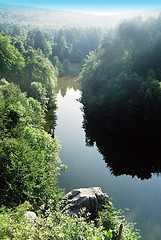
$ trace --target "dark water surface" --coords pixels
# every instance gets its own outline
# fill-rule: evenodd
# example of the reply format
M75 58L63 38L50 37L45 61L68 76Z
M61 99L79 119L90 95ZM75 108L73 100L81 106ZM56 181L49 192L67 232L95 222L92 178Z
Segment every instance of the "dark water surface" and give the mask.
M142 180L136 176L132 178L131 176L123 174L120 176L113 175L107 165L102 156L95 145L92 147L87 147L85 143L85 134L82 127L83 117L81 110L81 104L76 100L80 98L81 94L80 90L76 89L80 87L68 87L65 81L66 87L59 90L57 97L57 103L58 107L57 112L57 124L54 135L58 137L61 142L62 147L60 151L60 157L63 163L67 165L68 167L66 171L59 176L59 186L63 188L68 192L74 188L98 186L112 198L114 204L117 209L130 209L124 212L128 221L137 222L136 227L140 229L143 240L161 240L161 178L160 174L152 174L152 177L147 180ZM133 168L132 164L131 168ZM129 159L130 161L130 154ZM146 169L146 162L145 167Z

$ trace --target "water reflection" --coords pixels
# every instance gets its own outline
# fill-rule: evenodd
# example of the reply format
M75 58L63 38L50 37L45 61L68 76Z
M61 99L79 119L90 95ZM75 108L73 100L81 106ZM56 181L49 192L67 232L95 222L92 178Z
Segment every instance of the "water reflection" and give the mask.
M62 78L58 78L57 83L56 93L58 94L60 91L61 96L64 97L65 97L66 94L68 89L80 90L81 89L81 85L79 81L77 81L78 77L60 77ZM44 127L45 131L49 133L54 137L54 133L56 125L57 118L56 113L56 107L53 109L51 109L47 112L46 117L46 123Z
M107 165L110 169L111 173L117 176L124 174L129 175L133 177L136 176L141 179L148 179L152 177L152 173L157 173L158 175L161 171L161 141L156 139L152 141L141 136L137 137L128 136L124 136L117 134L107 132L100 124L93 124L90 119L90 124L87 120L84 124L84 129L86 133L86 141L87 145L91 145L95 142Z
M126 174L136 175L134 169L133 173L128 172L133 170L134 166L134 161L131 160L139 157L137 155L145 155L140 153L139 147L145 144L145 152L149 151L149 145L151 148L151 144L147 145L142 142L138 143L138 139L132 142L130 139L125 141L117 136L112 136L104 134L104 128L100 128L101 124L95 125L91 120L90 124L86 124L86 135L88 134L87 142L90 146L94 140L96 141L99 148L106 156L106 163L108 159L110 168L117 170L117 174L122 176L117 177L111 174L104 161L102 161L102 155L98 153L96 147L86 147L84 140L84 132L82 128L81 129L83 117L79 107L83 106L75 99L81 98L81 93L71 88L67 88L65 97L62 96L60 91L57 97L57 125L55 130L55 134L61 142L61 149L59 155L63 163L68 166L67 170L59 175L59 188L66 188L66 192L70 191L74 188L84 187L99 186L107 193L113 198L113 203L117 209L122 209L129 208L130 212L125 212L128 221L137 222L137 228L141 229L142 240L156 240L161 239L161 230L160 226L161 220L161 204L160 177L153 176L148 180L141 181L139 178L125 175L121 175L126 172ZM148 176L139 172L140 169L147 168L147 163L141 165L138 160L138 175L141 178L147 178L151 176L151 169ZM130 170L128 170L128 165L123 163L125 160L121 155L125 155L126 156L126 161L130 159L129 166ZM155 151L159 151L160 145L156 144ZM130 141L132 151L127 152L130 147L128 145ZM147 154L149 159L153 158L154 154L151 150L152 157ZM135 141L137 146L138 151L136 151ZM63 80L66 81L64 85L68 83L68 80ZM160 155L158 152L158 160ZM113 159L117 159L114 162ZM153 144L155 147L155 142Z
M123 175L116 177L112 174L110 174L110 170L106 166L105 161L102 161L102 155L98 153L96 146L92 147L86 147L84 137L85 137L83 129L81 128L83 119L82 113L80 110L81 104L75 100L81 97L81 93L70 88L64 98L59 91L57 98L58 105L57 114L57 126L55 130L55 134L61 142L60 158L65 165L67 165L67 170L59 176L59 188L65 188L66 192L70 191L75 188L96 186L100 186L113 200L114 205L118 209L123 209L127 208L131 210L125 213L128 221L137 222L137 228L141 229L142 240L156 240L161 239L161 230L160 226L161 220L161 204L160 177L154 176L148 180L141 181L138 177L131 178L131 176ZM92 141L89 143L91 144L95 135L95 131L99 132L100 127L88 125L88 130L94 136L90 136ZM114 144L115 138L113 140L114 154L120 155ZM103 136L101 141L105 141L104 148L106 152L107 143ZM110 152L107 148L107 160L110 156ZM100 133L102 137L104 132L102 128L102 134ZM126 146L124 148L126 151ZM110 143L110 136L109 141Z
M79 81L77 81L78 77L60 77L62 78L58 78L57 87L57 94L60 90L61 94L61 96L64 97L66 95L67 89L74 89L76 92L76 90L80 90L81 89L81 85Z
M52 109L50 109L46 114L46 122L44 128L44 130L52 135L53 138L54 136L54 132L56 125L57 116L56 115L56 108Z

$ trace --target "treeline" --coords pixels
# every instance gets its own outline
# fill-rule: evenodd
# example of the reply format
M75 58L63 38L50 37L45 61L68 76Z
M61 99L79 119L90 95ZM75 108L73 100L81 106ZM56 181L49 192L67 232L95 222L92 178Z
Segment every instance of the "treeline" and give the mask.
M103 37L103 30L100 28L94 27L90 27L92 28L78 28L62 29L56 32L54 36L54 43L52 47L53 56L58 56L58 57L61 62L67 59L72 63L83 63L84 59L89 52L89 51L93 51L97 49Z
M2 31L0 34L0 76L1 80L0 85L0 160L0 206L3 206L15 208L18 204L23 203L28 200L36 211L44 203L45 209L49 207L49 202L52 198L53 207L56 208L57 203L60 198L62 191L58 187L57 177L61 168L61 162L58 156L59 148L59 143L57 139L53 139L52 136L44 131L45 117L45 113L47 109L55 106L55 90L57 73L55 69L50 61L40 48L33 48L26 44L25 40L22 41L22 36L11 37Z
M62 76L70 74L70 64L77 64L82 65L84 59L89 52L89 51L93 51L97 49L103 38L105 31L99 27L82 28L78 27L77 28L71 27L59 29L60 30L54 29L29 28L25 28L21 25L16 25L13 21L12 25L5 23L6 24L0 23L0 30L4 32L5 36L10 35L13 45L22 53L24 57L31 57L31 51L40 49L45 56L47 58L51 61L53 65L59 73L60 76Z
M50 108L55 105L54 94L54 86L56 83L56 71L50 61L40 49L35 49L28 47L25 49L23 42L18 42L16 38L12 40L10 36L5 36L2 31L0 34L0 78L4 78L8 81L19 85L22 91L27 91L28 95L38 99L42 104L44 108L48 107ZM34 87L34 91L32 90Z
M82 80L82 89L83 93L82 98L82 102L84 106L84 112L85 120L84 124L88 127L88 122L97 124L99 126L103 126L105 132L110 132L133 136L143 136L150 139L154 139L161 136L161 87L160 89L161 73L160 61L161 55L161 31L160 33L161 15L157 18L153 18L149 19L145 22L138 18L137 21L125 21L119 25L117 29L111 32L103 42L96 52L91 52L87 59L81 74ZM91 136L88 140L93 142L95 137Z
M102 15L76 12L72 11L62 11L57 9L47 8L38 8L18 6L14 6L5 4L0 4L0 23L7 25L8 22L10 26L14 25L22 26L26 29L36 27L50 30L51 29L67 29L72 27L81 28L89 28L94 26L109 29L117 25L120 20L125 18L124 13L120 14L110 15L112 14ZM135 14L131 13L125 17L130 18ZM148 15L149 13L144 12L143 15Z

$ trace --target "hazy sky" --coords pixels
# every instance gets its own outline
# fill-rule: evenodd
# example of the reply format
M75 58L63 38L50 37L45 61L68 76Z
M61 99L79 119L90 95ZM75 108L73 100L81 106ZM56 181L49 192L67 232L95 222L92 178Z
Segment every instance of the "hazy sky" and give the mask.
M32 6L43 7L51 7L57 9L67 9L76 10L97 11L116 10L135 10L142 9L140 10L146 9L144 10L150 9L154 9L161 8L161 0L137 0L133 1L127 0L67 0L69 1L61 0L0 0L0 3L4 3L8 4Z

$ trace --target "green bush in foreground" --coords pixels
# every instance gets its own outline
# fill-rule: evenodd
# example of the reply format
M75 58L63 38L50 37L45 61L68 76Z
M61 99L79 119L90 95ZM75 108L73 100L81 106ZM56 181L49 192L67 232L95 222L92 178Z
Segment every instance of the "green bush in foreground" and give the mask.
M32 239L39 240L37 239L50 240L71 240L113 240L118 239L118 232L120 223L124 222L124 225L122 234L121 239L132 240L139 239L139 235L137 231L132 233L133 228L133 224L127 224L124 220L124 218L120 218L120 213L115 212L111 207L104 210L100 215L99 226L95 226L94 222L87 223L86 219L82 217L74 216L71 217L64 215L59 211L52 212L48 210L45 215L38 214L38 218L36 222L33 222L33 220L27 220L25 217L25 212L32 207L27 203L18 206L14 211L7 210L1 207L0 222L0 239L22 239L20 240Z

